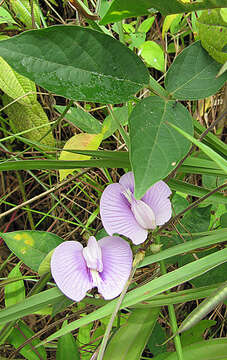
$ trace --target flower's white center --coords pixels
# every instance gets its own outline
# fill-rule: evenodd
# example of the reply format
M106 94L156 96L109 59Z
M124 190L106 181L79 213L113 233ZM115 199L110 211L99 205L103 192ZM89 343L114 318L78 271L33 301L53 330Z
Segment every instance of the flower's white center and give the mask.
M83 255L86 262L88 269L89 267L90 272L93 282L94 286L97 286L102 280L99 273L103 271L102 254L101 249L96 240L93 236L89 238L87 248L86 246L83 250Z
M93 284L94 286L98 286L102 281L102 280L98 271L96 270L90 269L90 273L93 281Z
M130 203L132 212L135 218L140 226L145 229L154 229L156 228L155 215L151 207L142 200L136 200L133 195L129 189L127 189L121 193L123 193L123 194L129 202Z

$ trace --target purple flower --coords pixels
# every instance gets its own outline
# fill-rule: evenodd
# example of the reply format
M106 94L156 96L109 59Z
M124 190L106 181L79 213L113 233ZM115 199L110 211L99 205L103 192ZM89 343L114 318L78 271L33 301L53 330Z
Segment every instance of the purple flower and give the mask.
M134 244L139 244L145 241L148 235L148 229L155 229L157 225L162 225L168 221L171 217L171 204L169 198L171 191L166 183L162 181L159 181L149 188L141 200L136 200L134 196L134 176L132 172L128 172L120 178L119 183L108 185L101 196L100 207L101 220L106 231L109 235L118 234L126 236L131 239Z
M95 237L91 236L88 241L87 247L84 248L78 241L66 241L57 246L53 253L51 260L51 273L58 287L65 295L73 300L78 301L82 300L85 296L87 291L95 287L97 287L100 294L106 299L111 299L119 295L122 291L131 271L132 263L132 252L128 242L119 237L114 237L108 236L103 238L97 242Z

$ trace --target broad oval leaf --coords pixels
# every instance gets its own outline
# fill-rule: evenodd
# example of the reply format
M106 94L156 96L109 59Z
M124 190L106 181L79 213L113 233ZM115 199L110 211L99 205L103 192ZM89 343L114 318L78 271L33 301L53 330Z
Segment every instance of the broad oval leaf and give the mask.
M173 98L181 100L191 100L202 99L216 93L227 80L227 74L224 74L217 78L217 75L220 69L220 65L212 58L209 55L203 48L199 42L195 42L183 50L176 58L170 67L166 75L165 84L166 89Z
M142 57L146 62L149 66L161 71L164 72L165 68L164 53L161 47L154 41L145 41L140 47L141 51L141 55Z
M32 80L44 88L57 94L71 99L104 103L119 103L127 101L149 81L148 71L140 58L120 42L109 36L100 32L86 28L82 28L77 26L54 26L43 29L28 31L0 43L0 51L1 55L16 71Z
M12 252L28 266L33 270L37 272L41 263L49 252L63 242L63 240L55 234L42 231L27 230L23 231L18 231L6 233L1 233L1 236L4 240L6 244Z
M167 121L172 124L176 124L192 135L193 131L193 121L190 114L183 105L174 101L165 101L162 99L154 96L143 99L133 110L129 119L131 147L130 152L130 159L135 178L135 194L136 198L141 198L149 187L158 181L164 178L176 167L178 162L182 159L189 150L190 146L190 142L180 136L166 124Z
M224 64L227 60L227 53L223 49L227 43L227 24L222 17L219 9L214 9L212 10L204 11L197 21L197 26L202 46L207 50L211 57L215 59L218 63Z

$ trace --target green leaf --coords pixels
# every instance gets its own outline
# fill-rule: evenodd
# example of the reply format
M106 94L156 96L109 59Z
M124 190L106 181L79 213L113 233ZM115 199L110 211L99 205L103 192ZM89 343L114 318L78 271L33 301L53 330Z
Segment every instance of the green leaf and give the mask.
M187 3L181 0L161 0L139 0L141 1L133 0L113 0L109 9L99 24L104 25L112 22L116 22L126 18L139 16L143 15L147 15L151 12L156 10L161 12L163 16L164 15L181 13L194 11L204 9L221 8L226 5L223 4L223 0L210 0L198 1L191 3Z
M83 110L78 107L71 107L68 111L66 115L64 117L67 121L85 132L92 134L97 134L101 132L102 128L102 126L100 122L90 114L84 110ZM55 108L61 113L65 110L65 106L57 106L56 104Z
M111 339L108 345L103 359L106 360L126 360L124 359L136 360L140 359L149 337L153 330L156 323L160 308L155 308L153 309L137 309L132 312L128 319L127 323L121 327L114 335Z
M19 321L17 325L10 334L8 338L7 337L7 342L8 342L16 348L16 349L25 342L25 340L30 338L31 337L35 334L24 322L20 321ZM47 358L46 352L44 346L40 346L38 349L34 349L34 347L41 343L39 339L35 339L31 341L31 343L26 345L18 352L26 358L24 359L33 360L39 360L41 359L46 360Z
M25 292L24 281L20 280L9 284L5 286L5 306L8 307L17 303L24 300L25 298ZM22 276L20 270L20 263L18 263L11 271L8 276L8 279L18 277L18 278Z
M129 119L131 144L130 159L135 177L135 195L138 199L142 197L149 187L158 181L164 178L176 167L178 162L186 155L190 148L190 143L182 140L181 136L177 136L173 131L169 131L166 121L183 126L186 131L192 134L193 131L192 118L190 114L182 104L171 101L164 101L163 99L153 96L144 99L136 105L131 114Z
M141 53L140 51L141 56L149 66L154 68L163 72L165 71L165 64L164 57L164 53L162 49L156 42L152 41L145 41L140 47Z
M33 30L25 32L8 40L0 41L0 51L1 55L16 71L30 79L46 89L68 98L84 101L90 101L104 103L120 103L128 100L146 84L148 84L149 80L148 72L145 66L138 56L137 56L120 42L105 34L88 28L68 26L55 26L37 30ZM122 60L119 66L119 59Z
M0 9L0 24L8 23L9 24L17 24L17 23L12 17L8 11L1 6Z
M56 356L56 360L68 360L66 359L80 360L80 356L75 339L71 333L69 333L65 335L58 339L57 349ZM68 323L66 322L64 323L66 324ZM64 324L63 323L63 326L64 328Z
M227 53L223 51L223 49L227 43L227 23L223 19L220 13L220 9L214 9L212 10L204 11L197 21L198 34L202 45L207 51L213 59L222 64L224 64L227 60Z
M199 360L226 360L227 346L227 338L218 338L220 339L215 339L198 342L190 345L183 348L183 354L184 360L195 360L199 355ZM164 358L167 360L178 360L178 356L176 352L175 352Z
M184 194L193 196L197 197L201 197L209 193L210 191L208 189L190 184L187 183L179 180L172 179L168 181L168 184L172 190L178 191L184 193ZM227 200L223 193L219 192L216 192L202 202L203 204L213 202L211 203L222 204L227 204Z
M27 315L32 314L42 309L47 306L61 303L66 297L60 292L60 290L56 287L50 289L29 297L24 300L24 301L0 311L0 324L7 322L19 319Z
M154 16L150 17L149 17L143 21L142 22L139 26L138 28L138 32L147 33L149 31L152 26L154 22L155 18Z
M224 240L226 232L226 231L227 230L223 229L211 233L210 235L206 235L200 238L182 243L182 239L180 244L173 246L169 247L161 252L159 253L148 256L146 256L139 266L140 267L150 265L161 260L169 259L170 258L177 255L189 252L196 249L201 248L218 243L220 243ZM190 237L194 235L189 233Z
M216 76L220 68L220 66L215 60L211 58L201 45L200 42L196 42L186 48L178 55L166 74L165 83L166 90L176 99L183 100L191 100L202 99L216 93L223 85L227 79L227 74L224 74L217 78Z
M223 170L226 175L227 173L227 161L217 153L211 149L211 148L199 141L194 138L186 132L180 128L174 125L169 123L170 126L175 129L186 138L196 145L197 146L209 157Z
M17 18L23 23L30 28L32 28L32 24L31 7L29 0L18 0L10 3L10 5ZM36 0L33 0L33 9L34 19L37 25L41 26L40 17L40 13L38 5Z
M63 240L55 234L42 231L28 231L18 231L6 233L1 233L1 236L4 240L9 249L28 266L33 270L37 272L41 263L48 253L57 246L63 242Z
M190 329L181 334L181 338L182 346L186 346L203 340L203 334L205 330L216 324L216 321L212 320L202 320L200 321Z
M130 164L128 160L118 158L118 159L109 158L105 159L85 160L80 161L50 160L28 160L12 161L8 161L0 162L0 170L4 171L9 170L23 170L28 169L32 170L36 169L40 170L41 169L74 169L79 168L96 167L103 168L101 167L112 168L129 168Z
M148 15L149 13L148 9L151 8L151 4L150 6L151 1L149 0L139 0L141 1L134 0L130 0L130 2L127 0L113 0L107 12L99 23L101 25L105 25L112 22L116 22L121 20L122 19L136 16L135 17L143 15Z

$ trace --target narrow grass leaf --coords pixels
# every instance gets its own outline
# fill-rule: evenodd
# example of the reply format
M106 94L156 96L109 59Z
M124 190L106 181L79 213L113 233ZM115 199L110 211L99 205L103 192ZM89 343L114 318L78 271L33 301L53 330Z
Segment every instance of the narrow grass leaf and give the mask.
M193 262L153 280L146 284L126 294L120 308L125 308L146 300L169 289L200 275L221 264L226 262L227 252L227 248L216 252L215 253ZM95 311L78 320L72 322L60 330L59 330L47 338L44 342L48 342L63 335L91 322L99 319L112 313L118 299L112 301Z
M169 125L181 134L190 141L197 146L209 157L223 170L226 175L227 173L227 161L217 153L210 148L208 146L197 140L180 128L172 124L168 123Z

